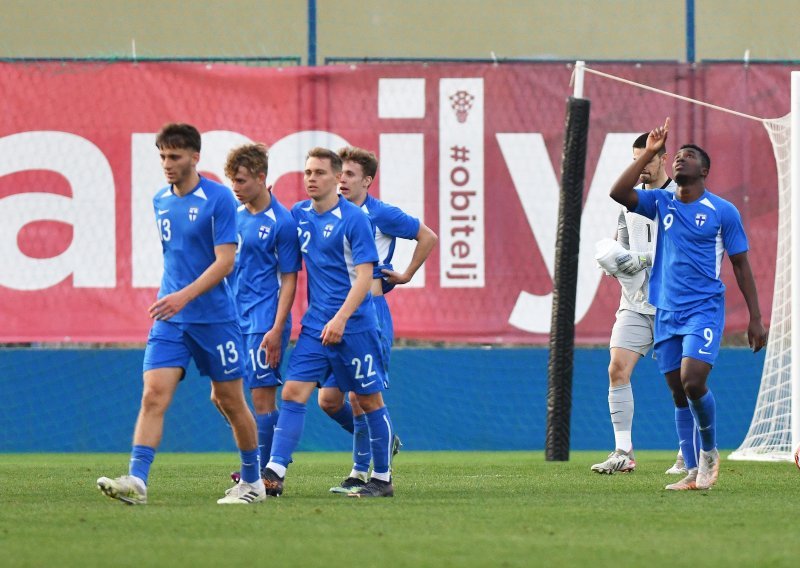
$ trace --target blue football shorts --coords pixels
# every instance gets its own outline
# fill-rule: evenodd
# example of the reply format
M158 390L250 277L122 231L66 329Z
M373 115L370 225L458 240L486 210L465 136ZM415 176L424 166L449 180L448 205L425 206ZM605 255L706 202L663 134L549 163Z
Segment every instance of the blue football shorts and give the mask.
M144 371L162 368L174 367L186 369L192 357L201 375L207 376L216 381L228 381L240 379L244 376L244 352L242 348L242 336L237 321L207 324L175 323L168 321L156 320L151 328L146 345L143 366Z
M314 382L321 386L337 387L343 392L353 391L357 394L370 394L385 390L387 383L387 378L383 361L383 347L377 330L346 334L340 343L323 347L318 331L303 327L300 336L290 357L286 374L286 381ZM333 379L330 384L326 380L330 375Z
M375 309L379 328L379 334L382 351L382 358L384 367L385 381L385 387L389 388L389 362L394 333L391 312L384 296L376 296L372 298ZM338 384L332 372L321 385L324 388L338 388Z
M724 300L712 299L690 309L674 312L657 309L655 324L655 342L654 349L659 368L662 373L667 373L680 368L682 358L688 357L705 362L713 366L718 355L721 343L725 315Z
M383 349L384 365L388 374L389 358L393 342L394 333L392 316L387 302L384 296L373 297L373 303L376 309L380 338Z
M278 368L273 368L268 365L266 359L266 351L260 348L264 335L263 333L246 334L243 336L247 359L245 367L245 384L250 389L280 386L283 382L280 371L280 365L290 338L291 326L287 324L284 329L281 340L281 350Z

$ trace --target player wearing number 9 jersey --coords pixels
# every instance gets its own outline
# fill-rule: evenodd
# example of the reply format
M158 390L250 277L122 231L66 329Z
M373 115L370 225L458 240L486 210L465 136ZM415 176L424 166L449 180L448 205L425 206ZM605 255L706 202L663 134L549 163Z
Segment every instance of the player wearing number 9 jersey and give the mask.
M666 489L709 489L717 480L719 468L719 453L716 447L716 404L712 393L705 385L718 353L724 324L724 285L719 277L723 253L727 251L740 289L746 301L750 315L748 338L753 351L759 351L766 343L766 331L762 323L755 283L747 254L748 244L739 213L732 204L705 189L705 181L710 169L710 158L702 148L691 144L682 146L673 160L673 173L679 189L674 194L661 190L645 192L632 188L642 164L651 159L667 140L669 124L668 120L649 134L645 150L621 175L610 191L612 198L633 211L658 221L660 225L650 289L650 301L657 307L655 327L655 350L660 370L664 373L678 409L688 406L692 417L699 430L701 447L698 468L689 470L685 478ZM676 410L676 423L684 456L690 449L684 442Z
M390 465L391 446L394 435L390 418L382 397L386 377L375 309L369 292L375 263L379 260L372 225L367 214L336 192L342 169L342 160L334 151L316 147L308 153L304 175L304 184L310 199L297 204L292 208L302 255L307 272L309 306L302 320L302 330L289 362L282 394L282 408L276 428L271 458L263 475L268 494L276 496L282 493L285 473L303 430L307 400L316 388L332 373L340 390L356 392L359 403L366 413L374 465L372 479L357 496L393 496Z

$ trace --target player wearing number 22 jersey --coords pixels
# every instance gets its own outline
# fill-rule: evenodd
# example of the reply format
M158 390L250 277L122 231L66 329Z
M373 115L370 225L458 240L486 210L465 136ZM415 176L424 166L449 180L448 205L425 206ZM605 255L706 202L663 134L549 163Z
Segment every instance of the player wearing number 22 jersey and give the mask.
M292 207L301 253L306 267L309 306L302 320L302 330L289 362L282 394L282 410L276 426L271 459L263 475L268 495L282 494L285 473L302 432L308 397L332 373L340 390L355 392L359 403L366 413L374 467L367 497L393 495L390 465L391 447L394 435L390 418L382 398L386 377L377 319L370 290L374 265L378 260L373 228L368 216L358 207L336 193L337 183L342 171L342 160L336 153L324 148L315 148L309 152L304 173L304 183L310 199Z
M339 196L337 205L329 211L320 214L313 210L310 200L300 202L293 207L291 212L296 221L301 251L308 275L308 308L302 319L303 328L319 334L325 325L336 313L342 305L350 290L354 266L363 263L375 263L378 259L372 226L366 214L357 206L350 203L343 197ZM368 295L351 316L347 323L345 334L377 330L377 323L371 295Z

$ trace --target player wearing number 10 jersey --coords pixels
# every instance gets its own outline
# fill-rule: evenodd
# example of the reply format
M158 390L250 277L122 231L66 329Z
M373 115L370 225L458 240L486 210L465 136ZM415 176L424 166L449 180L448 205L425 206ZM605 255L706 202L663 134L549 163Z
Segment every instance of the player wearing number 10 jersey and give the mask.
M391 447L394 435L390 418L382 397L386 376L376 314L369 290L378 256L373 229L368 216L358 207L336 193L342 169L342 160L334 151L316 147L308 153L304 175L304 184L310 199L297 204L292 208L302 255L307 271L309 306L302 320L302 330L289 362L282 394L282 406L273 441L272 455L263 475L267 493L276 496L282 493L285 473L303 430L307 400L316 388L332 373L340 390L355 392L366 414L374 465L372 477L357 495L361 497L393 496L390 465Z
M719 352L725 313L724 295L725 287L719 276L723 254L727 251L739 287L745 299L750 315L747 339L755 352L766 344L766 331L762 323L755 283L747 254L748 244L739 213L731 203L709 192L704 186L710 167L710 158L702 148L691 144L682 146L676 154L673 163L673 174L678 187L674 194L664 190L641 191L633 188L642 166L653 157L666 142L669 126L668 118L664 126L650 131L644 152L623 172L611 190L611 197L632 211L658 221L660 226L650 286L650 302L656 306L655 350L660 370L664 373L677 408L688 406L699 431L701 448L697 469L690 469L686 478L666 487L673 490L692 489L709 489L717 481L720 459L716 444L716 404L712 393L706 386L707 378ZM689 445L684 446L684 437L680 436L684 457L691 450Z
M270 455L274 429L279 413L276 404L276 390L282 382L280 368L282 357L288 343L292 324L290 311L295 295L297 276L301 262L295 222L290 213L277 199L266 185L268 169L268 152L264 144L249 144L233 149L228 156L225 168L226 175L231 181L234 193L241 204L237 211L237 232L238 242L235 266L232 281L244 341L245 357L245 383L251 392L257 426L260 463L266 465Z

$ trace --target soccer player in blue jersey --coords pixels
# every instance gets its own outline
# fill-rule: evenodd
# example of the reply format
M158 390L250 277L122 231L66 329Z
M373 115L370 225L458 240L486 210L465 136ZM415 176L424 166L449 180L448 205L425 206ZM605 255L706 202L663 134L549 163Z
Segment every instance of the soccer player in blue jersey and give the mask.
M221 504L247 504L265 500L264 485L260 482L256 426L245 400L242 384L244 355L233 295L225 278L233 269L236 246L236 201L230 190L222 185L199 175L195 169L200 157L201 138L197 128L187 124L167 124L156 137L163 170L169 185L159 190L152 201L164 257L164 271L156 302L149 309L149 315L154 321L148 337L144 358L143 396L134 434L128 475L112 479L103 476L97 480L98 488L108 496L129 504L146 504L149 471L162 436L164 416L190 359L194 359L200 373L211 378L213 397L230 423L242 461L242 481L217 502Z
M295 221L288 209L281 204L266 185L268 169L268 150L263 144L247 144L234 149L228 155L225 167L225 174L231 181L234 194L241 204L236 214L238 244L232 282L244 341L245 357L245 383L251 392L258 434L259 460L265 466L269 459L274 429L279 413L276 404L277 387L282 384L280 365L291 331L291 307L294 299L301 260ZM240 472L234 472L235 481L239 481Z
M423 223L396 207L383 202L367 193L377 174L378 160L374 154L361 148L347 147L339 150L338 154L342 160L342 173L339 184L339 191L347 200L359 206L370 218L374 226L375 241L379 256L379 260L374 269L371 290L376 311L384 350L384 361L388 369L389 355L393 340L393 322L384 294L389 292L395 285L409 282L431 253L438 239L437 235ZM349 402L336 385L334 377L330 377L320 389L318 398L319 406L346 430L353 434L353 469L343 482L329 491L337 493L348 493L366 484L372 455L370 447L365 414L358 404L356 394L350 393ZM394 271L391 263L397 238L416 240L417 243L408 266L402 273ZM399 439L395 436L392 449L394 455L401 445Z
M591 466L591 471L604 474L624 473L634 471L636 466L632 437L632 428L634 413L634 401L631 378L635 366L653 347L655 308L648 300L649 279L658 228L658 223L621 207L618 218L616 241L627 251L616 258L617 269L622 273L617 275L622 289L621 299L610 338L610 351L608 403L615 440L615 448L604 461ZM674 192L677 186L666 172L667 150L663 145L655 156L644 167L637 181L641 189L666 189ZM634 160L644 151L649 133L645 133L634 139L632 151ZM666 473L685 474L687 470L680 451L675 463ZM641 285L633 286L629 284L637 273L642 273Z
M712 393L707 386L708 375L718 355L724 324L724 301L725 287L720 278L723 251L728 253L738 285L745 299L750 317L747 334L750 346L756 353L766 344L767 334L762 322L755 283L747 254L749 246L738 210L729 202L711 193L704 185L710 169L710 158L702 148L693 144L682 145L673 160L673 174L678 185L675 194L665 190L634 190L640 172L666 142L669 126L669 118L664 125L651 131L644 151L620 176L611 189L611 197L632 211L657 220L660 226L650 284L650 302L656 306L655 350L660 370L664 373L676 406L676 425L684 458L688 457L694 423L698 427L701 447L698 467L689 469L685 478L666 487L670 490L709 489L717 482L720 458L716 445L716 404Z
M290 358L282 393L281 412L275 430L271 458L262 475L267 493L276 497L282 493L286 471L303 431L307 401L316 388L332 373L340 390L355 392L360 406L365 411L374 466L369 482L352 495L359 497L391 497L394 492L391 475L391 448L394 434L389 414L382 397L386 376L376 314L370 291L375 262L379 261L372 226L368 217L360 208L336 193L343 163L334 151L315 147L308 153L304 173L304 185L310 199L297 204L292 208L302 255L307 272L309 306L302 320L301 334Z

